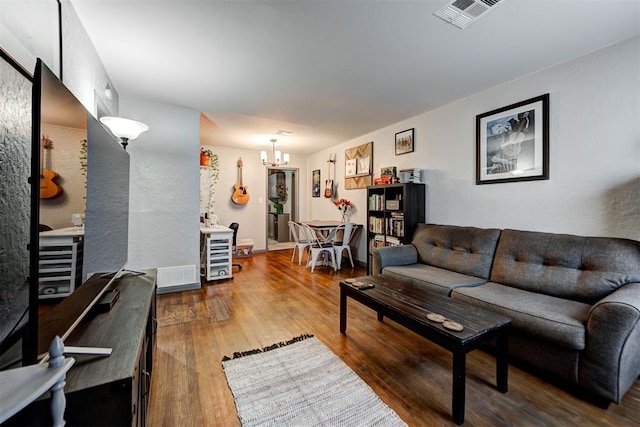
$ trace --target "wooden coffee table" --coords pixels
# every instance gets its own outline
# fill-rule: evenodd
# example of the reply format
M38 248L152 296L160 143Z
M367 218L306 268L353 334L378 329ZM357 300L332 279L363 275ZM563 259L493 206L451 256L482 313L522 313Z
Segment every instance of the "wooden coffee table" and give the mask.
M511 323L510 319L487 310L424 290L410 284L388 278L381 275L354 278L359 282L366 284L374 284L374 288L362 290L345 281L340 281L340 332L345 334L347 323L347 297L351 298L378 312L378 320L382 322L385 316L452 352L453 363L452 412L454 422L459 425L464 422L465 398L466 353L480 347L495 339L496 343L496 369L497 389L506 394L508 387L508 331ZM437 314L464 327L461 332L445 328L443 324L427 319L426 314Z

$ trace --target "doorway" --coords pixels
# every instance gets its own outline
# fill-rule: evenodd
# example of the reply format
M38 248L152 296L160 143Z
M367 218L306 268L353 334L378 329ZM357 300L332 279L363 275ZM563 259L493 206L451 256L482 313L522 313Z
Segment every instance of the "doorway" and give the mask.
M295 243L290 236L288 223L289 219L294 221L298 220L298 188L299 184L298 180L299 172L298 168L267 168L267 201L266 206L267 242L266 246L268 251L273 250L289 249L294 247Z

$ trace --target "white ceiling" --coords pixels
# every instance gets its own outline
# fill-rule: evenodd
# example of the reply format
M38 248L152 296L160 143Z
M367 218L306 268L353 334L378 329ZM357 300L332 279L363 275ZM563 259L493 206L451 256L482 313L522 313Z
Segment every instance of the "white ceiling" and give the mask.
M214 144L256 150L271 148L269 140L279 129L294 131L292 136L278 138L278 148L293 153L313 153L468 96L640 34L640 0L503 0L496 8L463 31L432 15L446 0L403 1L259 0L230 1L202 0L71 0L120 96L138 98L188 107L204 112L215 124Z

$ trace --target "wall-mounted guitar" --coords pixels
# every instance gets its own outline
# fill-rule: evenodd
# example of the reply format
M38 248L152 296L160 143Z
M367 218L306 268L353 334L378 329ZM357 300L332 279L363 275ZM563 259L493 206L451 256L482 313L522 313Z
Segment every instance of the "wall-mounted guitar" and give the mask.
M241 205L247 204L250 198L250 197L247 191L247 187L243 185L242 173L242 169L243 165L241 158L240 158L237 163L238 168L239 172L239 181L234 186L234 191L231 198L233 203Z
M53 142L45 136L42 137L41 152L41 161L40 184L40 198L45 199L54 198L62 193L62 188L53 181L58 177L58 174L51 170L44 167L44 149L49 150L53 148ZM50 164L51 160L49 155L48 163Z
M334 182L332 178L331 169L331 165L335 163L335 153L331 153L330 156L329 160L327 161L328 165L328 173L327 178L328 178L325 182L325 186L324 197L327 198L332 198L334 194Z

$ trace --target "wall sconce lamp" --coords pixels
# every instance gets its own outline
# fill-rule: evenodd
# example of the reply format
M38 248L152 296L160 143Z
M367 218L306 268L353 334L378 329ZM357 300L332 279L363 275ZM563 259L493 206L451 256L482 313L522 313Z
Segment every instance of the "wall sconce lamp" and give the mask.
M142 133L150 129L147 125L133 120L117 117L112 117L106 116L99 119L101 123L108 127L113 135L120 140L120 142L125 150L129 141L135 139Z
M275 167L283 165L287 165L289 162L289 154L285 152L283 157L281 152L275 150L275 145L276 139L271 139L272 146L272 150L274 161L269 163L266 151L261 151L260 156L262 163L266 166Z

